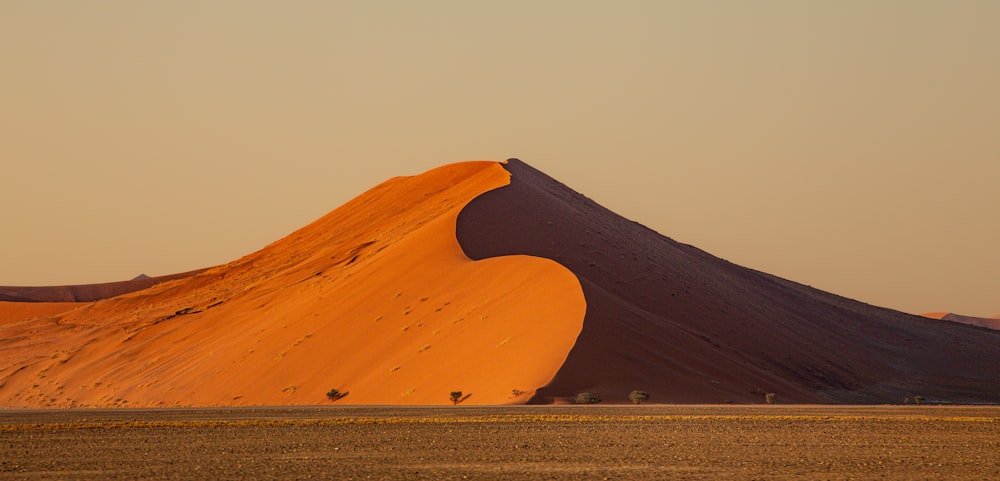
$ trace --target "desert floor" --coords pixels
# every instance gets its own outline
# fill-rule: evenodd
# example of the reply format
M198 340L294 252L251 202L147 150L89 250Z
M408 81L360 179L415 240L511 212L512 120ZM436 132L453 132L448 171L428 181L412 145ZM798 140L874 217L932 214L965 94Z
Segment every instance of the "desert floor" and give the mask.
M351 407L113 410L0 410L0 479L491 479L817 479L1000 479L1000 407L922 406L592 406L444 407Z

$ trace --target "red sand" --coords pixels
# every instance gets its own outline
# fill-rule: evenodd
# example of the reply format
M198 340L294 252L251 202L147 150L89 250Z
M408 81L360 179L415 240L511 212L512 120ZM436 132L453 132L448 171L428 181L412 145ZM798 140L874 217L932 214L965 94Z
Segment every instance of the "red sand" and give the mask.
M578 281L569 271L551 260L520 256L474 262L464 256L455 239L455 216L471 198L507 183L510 175L496 162L472 162L446 166L415 177L389 180L306 227L250 256L188 278L162 283L153 288L90 304L59 317L0 325L0 405L32 407L99 406L171 406L323 404L329 388L351 393L337 402L357 404L446 404L451 391L463 390L466 404L522 403L551 380L579 334L586 305Z
M14 302L0 301L0 325L8 324L38 318L49 317L57 314L61 314L74 309L84 304L83 303L61 302Z

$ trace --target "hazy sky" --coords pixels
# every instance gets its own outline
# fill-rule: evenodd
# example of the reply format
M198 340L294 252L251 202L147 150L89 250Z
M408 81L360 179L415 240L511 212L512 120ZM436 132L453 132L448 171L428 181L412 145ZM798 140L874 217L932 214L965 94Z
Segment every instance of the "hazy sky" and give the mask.
M941 310L984 316L1000 313L1000 2L992 1L419 1L0 1L0 285L74 284L127 279L141 273L159 275L224 263L275 241L391 176L416 174L442 164L466 160L520 158L624 216L734 262L863 301L910 312Z

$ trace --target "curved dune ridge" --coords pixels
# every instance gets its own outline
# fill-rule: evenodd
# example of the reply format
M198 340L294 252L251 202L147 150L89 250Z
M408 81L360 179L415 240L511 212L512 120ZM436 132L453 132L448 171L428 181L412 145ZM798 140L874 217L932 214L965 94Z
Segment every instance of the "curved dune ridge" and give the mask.
M524 403L552 379L580 334L586 305L578 279L569 271L552 260L520 255L473 261L464 255L455 238L456 215L473 197L508 184L510 174L496 162L467 162L438 168L418 176L390 179L295 233L235 262L113 298L43 310L40 304L0 324L0 407L284 405L323 404L331 387L348 393L338 404L446 404L452 391L462 391L465 404ZM15 309L0 305L0 317Z
M619 216L514 158L504 166L512 173L510 185L478 196L459 215L456 234L467 256L476 259L522 254L554 259L574 272L579 279L588 305L581 334L551 384L539 390L531 402L554 402L581 391L593 391L606 401L627 402L627 394L635 389L647 391L654 402L762 402L764 393L775 393L779 402L897 403L915 395L944 402L1000 402L997 381L1000 377L1000 333L937 321L871 306L733 264L688 245L681 244Z
M1000 316L995 316L990 318L986 318L962 315L948 312L923 313L922 316L940 320L947 321L991 329L996 330L1000 330Z

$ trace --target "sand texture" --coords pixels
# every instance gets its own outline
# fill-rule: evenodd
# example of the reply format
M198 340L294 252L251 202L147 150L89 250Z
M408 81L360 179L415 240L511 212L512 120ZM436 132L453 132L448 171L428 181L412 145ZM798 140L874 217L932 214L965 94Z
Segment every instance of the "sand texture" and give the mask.
M556 374L582 327L585 303L577 277L554 261L524 255L473 261L464 256L455 238L455 217L474 196L509 183L509 174L496 162L471 162L446 166L415 177L391 179L291 235L245 258L181 279L160 283L148 289L91 303L61 315L0 325L0 405L24 407L282 405L327 403L326 392L332 388L349 393L340 403L375 404L447 404L451 391L463 391L463 404L523 403Z
M937 321L871 306L730 263L689 245L681 244L613 213L522 162L513 159L504 167L512 172L511 184L476 198L459 215L457 236L466 253L475 260L521 253L554 259L574 272L580 280L588 304L583 331L553 382L538 393L532 402L557 402L576 392L593 391L606 401L627 402L628 393L636 389L647 391L656 402L762 402L764 392L775 392L778 402L898 403L915 394L944 402L1000 402L1000 333Z

